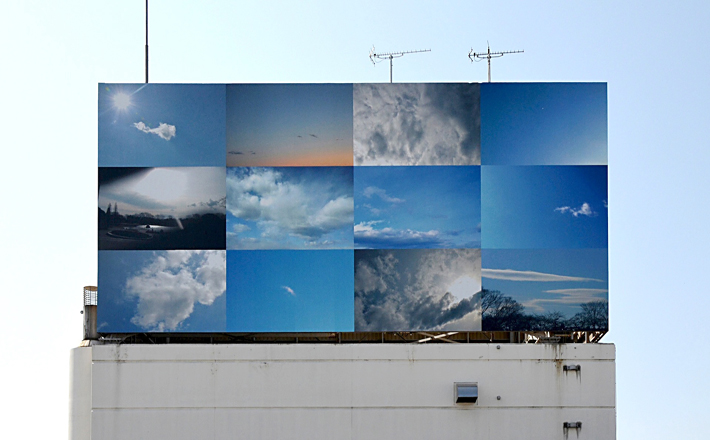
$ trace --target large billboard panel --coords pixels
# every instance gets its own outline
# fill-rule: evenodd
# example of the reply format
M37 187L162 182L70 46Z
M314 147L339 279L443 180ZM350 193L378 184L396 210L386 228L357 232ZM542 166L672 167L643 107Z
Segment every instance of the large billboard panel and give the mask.
M99 88L99 185L98 190L100 333L165 332L322 332L604 330L608 327L608 260L606 83L567 83L493 84L443 83L437 84L101 84Z

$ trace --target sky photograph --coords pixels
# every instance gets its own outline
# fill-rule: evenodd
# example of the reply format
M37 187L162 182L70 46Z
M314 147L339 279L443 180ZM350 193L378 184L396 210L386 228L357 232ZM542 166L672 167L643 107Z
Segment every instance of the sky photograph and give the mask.
M561 319L569 319L582 311L582 304L600 302L607 303L609 294L607 249L482 249L482 287L487 290L498 291L503 295L511 298L524 307L523 313L530 315L543 315L555 312L561 314ZM487 330L500 330L495 327Z
M357 249L461 248L479 248L481 243L480 166L392 166L386 167L360 166L354 168L354 193L355 209L354 244Z
M227 84L227 166L265 167L300 166L353 166L352 134L353 128L352 84Z
M481 331L481 249L406 249L402 250L355 250L355 332L365 332L436 330Z
M225 211L226 199L225 178L226 172L224 167L131 168L120 168L108 167L99 169L98 213L99 217L99 249L225 249Z
M479 85L460 83L421 83L417 84L353 84L353 144L355 165L480 165L480 134Z
M481 91L481 165L607 165L607 83L482 83Z
M352 167L316 167L246 168L227 168L227 249L348 249L353 247L353 180Z
M225 332L226 314L226 251L205 250L195 251L98 251L98 287L101 291L101 307L98 308L97 328L99 332L111 333L160 332Z
M607 248L607 237L608 219L607 212L607 166L481 166L482 248L499 249L574 248Z
M211 84L102 84L98 88L98 162L100 167L211 166L225 166L225 124L226 104L225 85Z
M328 250L306 251L273 250L259 251L229 251L227 260L227 332L353 332L353 250Z

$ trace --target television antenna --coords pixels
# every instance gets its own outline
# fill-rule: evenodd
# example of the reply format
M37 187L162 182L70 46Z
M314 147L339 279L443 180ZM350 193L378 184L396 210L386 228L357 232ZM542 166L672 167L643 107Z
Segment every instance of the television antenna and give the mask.
M523 53L525 50L514 51L491 52L489 44L487 40L488 49L487 47L487 52L481 53L475 53L472 48L468 55L468 56L471 61L475 61L477 62L486 58L488 62L488 82L491 83L491 59L501 57L506 54Z
M429 52L432 50L430 49L421 50L405 51L386 53L376 53L374 45L370 51L369 57L374 66L375 64L385 60L389 58L390 64L390 83L392 83L392 77L393 59L401 57L406 54L415 53Z

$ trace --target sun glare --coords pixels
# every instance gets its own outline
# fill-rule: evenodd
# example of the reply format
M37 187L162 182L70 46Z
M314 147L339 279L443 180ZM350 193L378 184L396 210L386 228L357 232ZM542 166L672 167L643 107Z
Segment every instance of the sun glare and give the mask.
M130 96L124 93L118 92L113 97L114 105L118 110L123 111L127 109L131 104L131 100Z
M449 288L448 291L455 297L457 301L461 301L463 299L470 298L474 294L480 291L480 282L468 276L462 276L455 281Z

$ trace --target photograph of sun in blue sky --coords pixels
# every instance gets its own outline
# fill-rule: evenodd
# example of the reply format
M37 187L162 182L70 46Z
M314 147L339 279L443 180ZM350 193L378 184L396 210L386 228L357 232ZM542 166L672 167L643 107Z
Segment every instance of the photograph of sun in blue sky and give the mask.
M226 251L200 250L192 251L98 251L98 287L101 293L101 305L98 309L97 330L104 333L167 332L224 332L226 327Z
M284 250L254 251L230 251L227 260L227 332L353 332L353 250L288 251Z
M607 92L606 83L485 83L481 85L481 164L486 165L607 165Z
M98 221L98 244L100 250L117 249L169 250L176 249L225 249L226 206L225 167L131 168L107 167L99 169Z
M99 84L98 105L98 159L100 167L138 167L215 166L225 166L225 138L226 102L225 85L187 84Z
M607 248L607 166L481 166L482 247L493 249L595 248Z
M352 84L236 84L227 86L227 166L269 167L296 166L353 166L352 134L353 130Z
M421 83L417 84L353 84L353 144L355 165L480 165L480 138L479 85L462 83Z
M392 249L417 248L479 248L481 243L480 166L361 166L354 168L355 221L354 230L355 248Z
M406 249L401 250L355 250L355 331L366 332L429 330L481 331L481 249Z
M554 249L520 250L508 249L502 250L483 249L482 254L482 267L481 274L483 283L482 302L483 330L501 331L608 330L608 258L607 249Z
M353 167L289 167L267 168L234 167L227 170L227 249L353 249Z

